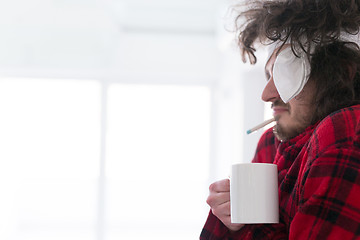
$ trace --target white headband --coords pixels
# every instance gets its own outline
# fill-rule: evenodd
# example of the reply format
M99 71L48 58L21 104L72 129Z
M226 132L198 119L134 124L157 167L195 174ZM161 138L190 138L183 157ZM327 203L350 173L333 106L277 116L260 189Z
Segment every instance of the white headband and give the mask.
M274 83L280 96L282 100L286 103L296 96L301 92L308 80L310 72L310 64L306 55L304 51L297 53L299 57L295 56L290 47L288 47L281 51L277 57L274 64L273 69L273 75ZM360 34L354 35L343 32L339 36L339 41L350 42L356 43L360 48ZM277 41L268 45L268 61L276 49L280 47L284 42L280 41ZM290 44L290 41L285 42Z

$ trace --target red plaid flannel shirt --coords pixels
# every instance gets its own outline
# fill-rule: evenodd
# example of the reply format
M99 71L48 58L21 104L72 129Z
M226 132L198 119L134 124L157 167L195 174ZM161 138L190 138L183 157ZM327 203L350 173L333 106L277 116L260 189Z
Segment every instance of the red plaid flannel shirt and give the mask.
M279 177L280 224L258 224L246 225L237 232L232 233L210 212L200 237L201 240L217 240L224 239L233 240L240 239L244 240L253 239L317 239L321 240L328 239L340 240L353 239L360 239L360 105L351 107L340 110L330 115L318 124L309 127L300 135L288 141L280 142L276 139L270 129L264 133L259 142L253 162L273 162L278 165Z

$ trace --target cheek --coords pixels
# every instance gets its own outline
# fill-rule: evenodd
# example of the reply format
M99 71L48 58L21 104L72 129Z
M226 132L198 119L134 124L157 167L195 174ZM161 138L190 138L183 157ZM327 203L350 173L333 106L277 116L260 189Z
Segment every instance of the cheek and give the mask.
M305 86L303 90L296 96L293 98L298 101L298 104L305 105L311 105L314 103L315 95L315 86L313 81L309 80L309 81Z
M298 95L294 97L294 101L295 100L297 104L307 104L305 103L309 101L307 100L309 97L307 93L308 93L307 90L308 89L303 89Z
M290 100L289 104L293 113L297 113L297 115L303 115L307 116L308 115L312 115L314 111L315 107L315 105L314 96L312 92L307 91L307 89L304 89L301 93L291 100Z
M293 107L290 113L291 123L288 123L295 127L299 130L302 130L311 125L312 119L313 119L314 109L313 104L300 104L293 106Z

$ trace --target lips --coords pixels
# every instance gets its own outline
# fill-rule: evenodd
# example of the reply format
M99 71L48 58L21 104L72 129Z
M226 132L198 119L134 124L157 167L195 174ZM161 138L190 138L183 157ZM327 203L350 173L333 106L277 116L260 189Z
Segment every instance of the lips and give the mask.
M288 112L288 108L286 107L280 106L276 106L272 108L273 110L273 115L274 117L281 114L285 112Z

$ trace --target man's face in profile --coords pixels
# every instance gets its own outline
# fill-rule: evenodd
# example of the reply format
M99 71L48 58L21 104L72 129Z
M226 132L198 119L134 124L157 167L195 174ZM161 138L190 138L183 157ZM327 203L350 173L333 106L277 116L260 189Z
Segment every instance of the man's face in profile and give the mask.
M272 103L273 115L276 120L276 124L273 129L276 136L279 140L287 140L292 138L304 131L307 127L311 125L312 116L315 109L313 102L315 90L315 83L309 79L305 86L299 94L287 103L282 101L274 83L273 72L274 63L279 53L290 46L285 44L279 52L275 49L265 67L266 76L268 81L263 91L262 96L263 101Z

